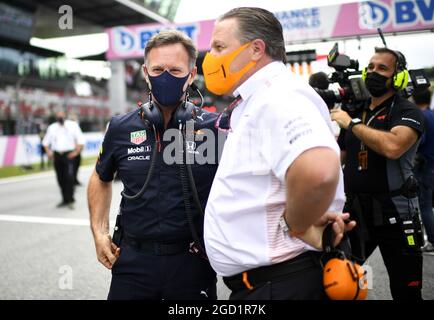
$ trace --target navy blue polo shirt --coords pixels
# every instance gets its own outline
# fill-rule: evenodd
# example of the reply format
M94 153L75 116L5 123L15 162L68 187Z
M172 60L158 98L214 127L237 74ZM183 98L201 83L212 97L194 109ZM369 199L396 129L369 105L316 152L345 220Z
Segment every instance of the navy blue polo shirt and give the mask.
M427 161L427 166L432 170L434 170L434 111L429 109L424 109L426 110L422 110L424 117L426 126L426 130L422 138L422 140L417 151L424 155Z
M161 132L161 147L157 153L154 171L147 188L142 197L136 200L129 200L122 197L120 208L122 213L121 222L126 234L139 238L162 242L171 242L192 239L186 215L180 175L180 166L175 163L169 163L164 159L177 151L164 153L173 149L175 138L164 141L165 134L168 129L174 129L173 125L169 125L165 132ZM96 171L102 181L108 182L112 180L116 171L124 186L124 191L129 195L135 195L143 186L149 170L156 137L152 128L147 126L136 110L124 115L113 117L106 132L99 158L96 165ZM217 166L218 154L218 133L214 126L218 115L197 109L197 116L194 123L194 140L188 142L187 152L205 155L213 148L214 160L204 164L195 158L191 166L201 204L204 211ZM203 232L203 218L198 211L190 191L190 198L196 229L201 236ZM207 137L211 133L215 136L213 141Z

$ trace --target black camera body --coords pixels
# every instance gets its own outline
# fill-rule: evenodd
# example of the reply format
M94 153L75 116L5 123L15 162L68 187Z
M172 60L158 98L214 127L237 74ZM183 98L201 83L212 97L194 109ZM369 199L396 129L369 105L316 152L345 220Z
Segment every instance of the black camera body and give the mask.
M328 80L329 84L336 83L340 86L338 89L324 89L314 88L326 103L329 109L333 108L336 103L341 103L341 108L346 111L350 112L356 110L363 105L364 102L370 98L370 94L366 87L362 77L362 73L359 69L359 64L357 60L350 59L347 55L340 54L338 48L338 43L335 44L328 55L328 65L334 68L335 72L328 76ZM415 69L413 70L408 70L409 76L409 81L406 87L399 93L405 98L409 98L415 90L426 88L430 87L430 81L423 69Z
M347 55L340 54L338 48L338 43L335 44L328 55L327 60L329 66L334 68L336 70L329 77L329 83L337 83L340 87L337 89L322 89L314 88L326 103L330 110L337 103L341 103L343 109L350 110L354 109L363 102L369 99L370 95L361 77L361 71L359 71L359 64L357 60L350 59Z

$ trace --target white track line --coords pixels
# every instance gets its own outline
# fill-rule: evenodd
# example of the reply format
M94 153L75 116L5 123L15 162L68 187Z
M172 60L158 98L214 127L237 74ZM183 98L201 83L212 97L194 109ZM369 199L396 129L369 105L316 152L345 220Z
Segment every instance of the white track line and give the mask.
M61 218L55 218L45 217L31 216L9 215L0 215L0 221L15 222L32 223L47 224L62 225L85 226L89 226L90 224L89 219L83 219ZM110 225L114 225L115 223L114 221L110 221Z
M49 171L40 173L36 173L22 176L6 178L1 178L0 181L0 185L3 185L12 183L25 182L55 176L55 172L52 170ZM84 166L80 167L80 172L85 172L92 171L94 167L94 165L90 165L88 166Z

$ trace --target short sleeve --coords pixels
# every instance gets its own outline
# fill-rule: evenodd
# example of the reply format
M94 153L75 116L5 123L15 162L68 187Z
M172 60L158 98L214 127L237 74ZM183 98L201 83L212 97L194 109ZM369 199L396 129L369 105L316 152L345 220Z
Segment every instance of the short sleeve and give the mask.
M418 135L421 136L424 131L424 120L423 113L414 105L408 101L402 101L400 106L396 110L392 110L390 122L391 123L390 128L397 126L406 126L412 128L417 131Z
M76 143L79 145L83 145L87 142L86 141L85 137L80 127L77 122L76 131Z
M279 180L284 182L287 170L294 160L307 150L318 147L326 147L332 149L339 155L340 152L334 136L325 120L318 109L311 100L301 95L297 95L292 97L290 106L276 106L267 112L267 116L263 117L262 121L265 126L272 130L271 149L264 147L260 148L263 152L262 156L269 162L271 169Z
M52 143L52 135L53 135L52 131L53 127L50 125L48 128L46 133L43 139L42 144L45 147L49 147Z
M105 134L96 165L95 169L101 180L107 182L112 181L117 168L116 168L114 155L115 147L114 135L116 130L116 126L114 118L112 118Z

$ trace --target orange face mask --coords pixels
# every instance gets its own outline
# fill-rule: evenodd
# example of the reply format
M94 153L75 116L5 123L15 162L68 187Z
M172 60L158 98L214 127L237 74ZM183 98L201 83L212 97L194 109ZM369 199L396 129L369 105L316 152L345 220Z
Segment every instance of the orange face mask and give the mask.
M209 53L206 54L202 65L206 86L209 91L217 95L221 95L229 93L229 91L245 73L249 71L256 63L256 61L251 61L245 65L242 69L236 72L230 72L230 66L233 61L238 55L242 51L250 44L250 42L243 45L237 49L227 54L220 56L216 56Z

